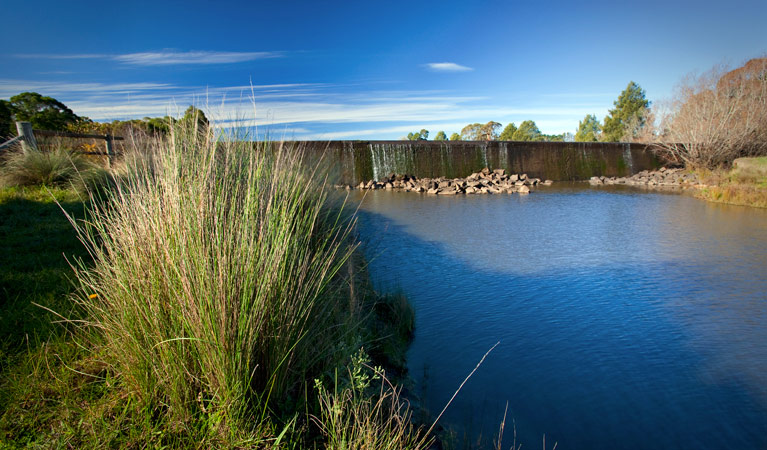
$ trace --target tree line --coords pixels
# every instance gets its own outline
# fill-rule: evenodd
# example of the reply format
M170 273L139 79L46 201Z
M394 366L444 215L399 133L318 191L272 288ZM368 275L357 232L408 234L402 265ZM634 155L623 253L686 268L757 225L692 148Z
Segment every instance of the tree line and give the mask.
M483 124L475 123L467 125L458 133L452 133L449 140L453 141L493 141L497 140L506 141L547 141L604 142L633 141L644 136L643 131L650 115L650 103L646 98L646 92L636 83L632 80L614 103L614 106L601 124L594 114L587 115L579 124L575 134L569 132L551 135L542 133L533 120L525 120L518 126L514 123L509 124L501 130L502 124L494 121ZM427 140L430 131L423 129L418 132L410 132L405 139L412 140ZM445 131L440 131L434 137L435 142L448 140Z
M110 122L96 122L85 116L79 116L61 102L51 97L34 92L24 92L12 97L8 100L0 100L0 137L13 136L17 134L15 122L20 121L30 122L34 129L83 133L119 135L126 135L139 130L148 134L163 134L168 132L172 124L177 121L201 128L208 126L209 122L203 111L193 106L188 107L181 119L176 119L169 116L128 120L124 121L117 120Z

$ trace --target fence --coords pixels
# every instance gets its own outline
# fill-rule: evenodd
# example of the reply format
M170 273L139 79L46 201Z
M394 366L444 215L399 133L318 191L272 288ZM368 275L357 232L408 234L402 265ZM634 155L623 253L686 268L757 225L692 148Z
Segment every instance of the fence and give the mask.
M107 164L111 165L113 159L116 155L114 148L114 141L123 140L124 138L119 136L77 133L42 130L33 130L31 123L27 122L15 122L19 136L0 144L0 151L21 142L23 152L27 152L31 150L38 150L38 144L35 135L50 137L82 138L85 139L98 139L106 141L105 152L98 152L90 151L81 153L88 154L107 156Z

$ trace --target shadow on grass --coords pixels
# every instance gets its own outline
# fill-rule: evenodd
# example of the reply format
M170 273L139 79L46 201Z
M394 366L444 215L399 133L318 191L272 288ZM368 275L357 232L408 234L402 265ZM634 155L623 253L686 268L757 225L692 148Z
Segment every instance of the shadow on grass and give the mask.
M35 303L58 312L66 317L76 312L69 296L74 291L73 272L66 259L88 256L84 247L79 241L74 230L62 210L79 219L84 216L85 204L82 197L73 190L32 187L28 188L8 188L0 190L0 291L0 352L14 354L24 348L33 346L63 332L63 327L51 322L57 319L55 315L35 305Z

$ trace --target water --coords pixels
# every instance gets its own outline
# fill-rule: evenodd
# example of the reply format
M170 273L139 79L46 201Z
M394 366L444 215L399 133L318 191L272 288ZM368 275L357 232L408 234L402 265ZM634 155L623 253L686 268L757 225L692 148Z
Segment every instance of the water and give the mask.
M767 211L707 203L684 195L643 192L622 187L592 188L582 185L557 185L526 196L428 196L409 193L377 191L366 194L360 219L374 281L381 290L401 289L416 307L416 336L408 355L411 378L423 405L436 415L486 351L501 341L456 398L441 423L487 445L497 429L508 401L506 448L510 445L512 423L524 448L540 448L545 433L548 449L557 441L559 449L642 448L767 448Z

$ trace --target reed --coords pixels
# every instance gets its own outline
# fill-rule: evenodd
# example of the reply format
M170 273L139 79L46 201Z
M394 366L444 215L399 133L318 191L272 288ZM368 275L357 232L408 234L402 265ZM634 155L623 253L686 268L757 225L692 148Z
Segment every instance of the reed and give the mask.
M105 348L122 383L146 410L182 427L204 419L217 434L268 425L270 418L295 409L309 380L347 359L355 340L355 313L341 269L357 246L352 236L354 220L343 203L332 199L321 164L310 163L299 148L250 143L245 139L215 139L208 133L177 127L167 139L154 140L142 158L129 159L120 180L85 222L73 222L94 263L76 267L81 293L75 301L86 311L89 345Z

